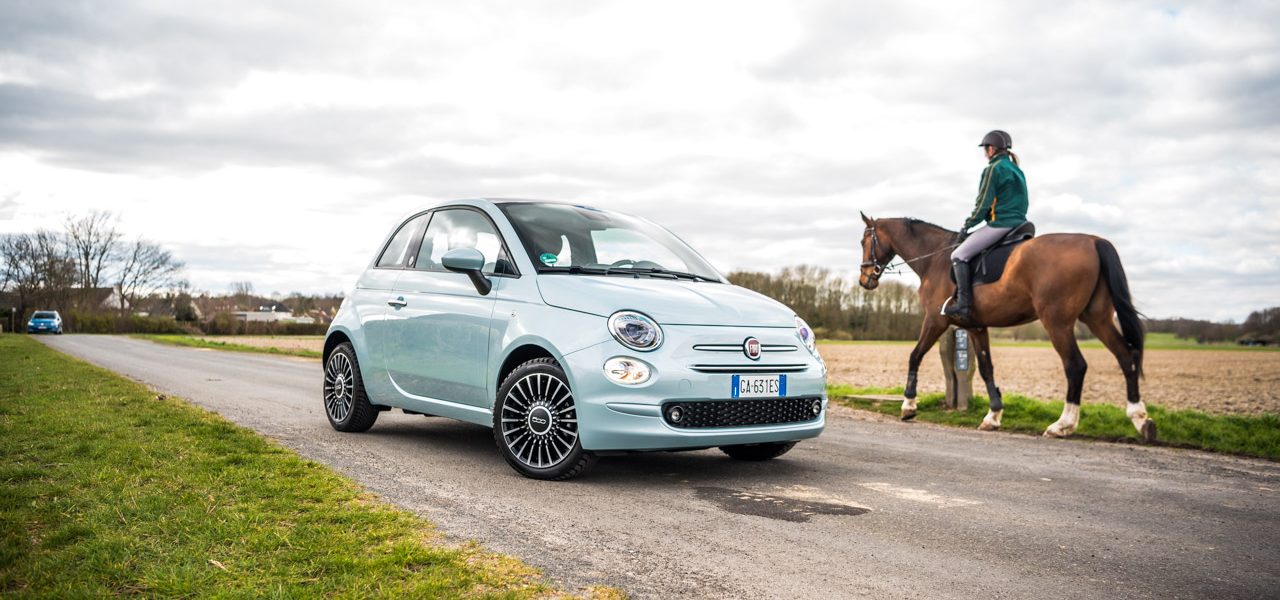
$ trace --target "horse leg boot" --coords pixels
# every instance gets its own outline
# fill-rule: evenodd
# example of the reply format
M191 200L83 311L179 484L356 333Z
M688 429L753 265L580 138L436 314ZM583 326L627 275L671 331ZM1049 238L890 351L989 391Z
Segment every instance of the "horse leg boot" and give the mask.
M943 312L943 316L953 318L965 323L972 323L971 311L973 302L971 273L969 262L962 260L953 260L952 268L956 281L956 301L947 306Z

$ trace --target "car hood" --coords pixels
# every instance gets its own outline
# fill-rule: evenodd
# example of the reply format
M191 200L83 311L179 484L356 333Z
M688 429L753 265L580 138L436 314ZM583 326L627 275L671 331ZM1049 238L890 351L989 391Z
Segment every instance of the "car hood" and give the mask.
M661 324L686 325L794 327L794 312L781 303L758 293L729 284L643 277L562 275L543 275L538 277L538 286L545 302L553 306L603 316L625 309L636 310L649 316Z

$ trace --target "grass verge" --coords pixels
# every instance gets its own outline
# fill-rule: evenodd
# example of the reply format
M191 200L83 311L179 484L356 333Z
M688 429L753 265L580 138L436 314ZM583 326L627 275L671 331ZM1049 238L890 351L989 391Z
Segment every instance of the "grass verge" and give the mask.
M293 356L309 358L321 358L323 353L313 350L254 346L229 342L214 341L181 334L133 334L132 337L170 345L220 350Z
M0 554L0 595L37 597L164 596L387 597L468 597L525 598L555 594L533 569L512 558L486 553L474 545L447 548L428 522L378 500L323 465L309 461L211 413L152 393L142 386L49 349L26 336L5 335L0 337Z
M1243 416L1239 415L1216 415L1194 410L1166 410L1158 406L1148 405L1148 411L1159 427L1160 444L1280 460L1280 415ZM1006 394L1003 399L1005 407L1001 430L1038 434L1059 418L1064 402L1038 400L1015 394ZM1075 436L1112 441L1139 441L1139 436L1121 407L1087 403L1082 405L1080 424ZM967 412L943 408L944 393L922 394L918 399L918 420L962 427L977 428L987 411L987 397L975 395ZM828 388L829 397L847 406L898 417L902 403L871 400L858 396L891 394L901 396L903 388L858 388L834 384Z

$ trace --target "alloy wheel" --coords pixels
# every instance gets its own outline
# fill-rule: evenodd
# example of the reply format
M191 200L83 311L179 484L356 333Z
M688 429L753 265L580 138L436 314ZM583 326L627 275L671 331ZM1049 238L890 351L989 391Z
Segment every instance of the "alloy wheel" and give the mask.
M574 449L578 436L578 427L573 396L567 384L559 378L547 373L530 373L519 380L510 389L502 404L500 424L503 440L512 455L521 463L529 467L544 469L556 466L564 461Z
M354 396L354 388L355 384L353 367L349 358L343 352L334 352L326 363L325 372L324 395L325 406L329 417L335 422L343 422L351 412Z

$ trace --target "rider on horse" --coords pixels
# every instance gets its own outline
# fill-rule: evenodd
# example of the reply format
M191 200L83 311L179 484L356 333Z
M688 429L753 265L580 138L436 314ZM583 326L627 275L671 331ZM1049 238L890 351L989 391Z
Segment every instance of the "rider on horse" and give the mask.
M1017 157L1010 151L1012 144L1010 134L995 129L984 137L978 146L984 147L989 163L982 175L974 210L960 229L960 245L952 252L952 266L957 286L956 301L947 306L943 314L964 321L972 321L971 309L973 302L971 274L969 261L985 249L995 244L1011 230L1026 221L1028 198L1025 178L1019 166ZM985 221L987 225L968 235L968 230Z

